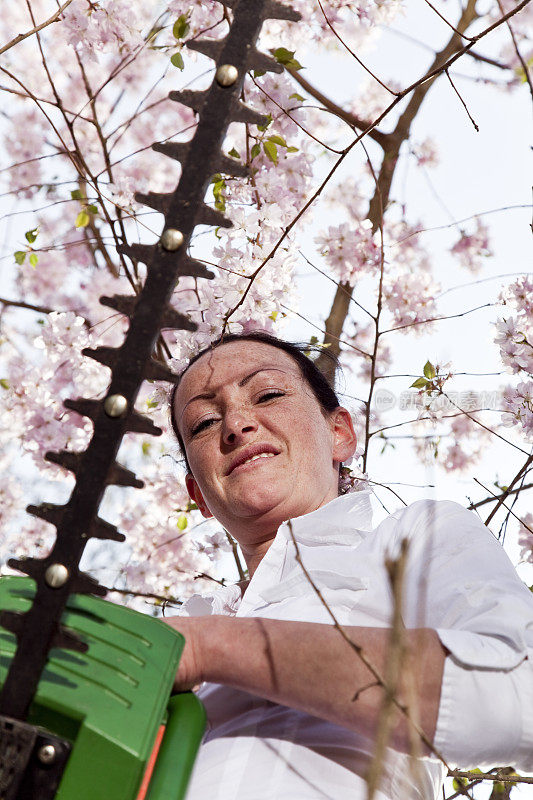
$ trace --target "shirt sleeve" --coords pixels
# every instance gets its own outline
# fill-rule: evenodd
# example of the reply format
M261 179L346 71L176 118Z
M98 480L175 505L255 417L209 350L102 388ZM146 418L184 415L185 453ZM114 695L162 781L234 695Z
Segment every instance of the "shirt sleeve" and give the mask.
M533 771L533 596L519 578L502 547L475 514L452 502L421 501L396 515L394 542L397 548L402 539L409 538L408 559L404 587L404 619L407 627L429 627L435 629L448 654L445 664L436 734L434 744L451 766L470 767L489 767L509 764L526 771Z

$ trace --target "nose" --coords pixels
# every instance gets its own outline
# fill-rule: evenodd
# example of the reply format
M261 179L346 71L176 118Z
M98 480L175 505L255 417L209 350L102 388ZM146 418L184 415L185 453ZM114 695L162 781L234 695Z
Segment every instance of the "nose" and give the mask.
M252 414L242 409L228 410L224 416L222 430L222 434L224 443L230 445L237 445L250 434L257 431L258 426Z

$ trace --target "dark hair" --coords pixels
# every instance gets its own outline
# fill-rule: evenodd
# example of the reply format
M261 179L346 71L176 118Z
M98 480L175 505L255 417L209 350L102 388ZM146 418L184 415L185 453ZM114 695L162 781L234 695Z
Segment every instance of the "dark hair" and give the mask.
M174 413L174 402L177 390L184 375L191 366L203 355L227 343L243 341L249 341L267 344L289 354L298 365L303 377L311 389L323 412L328 413L333 411L341 405L334 389L316 364L306 353L312 351L325 355L331 360L334 375L339 363L335 356L319 346L308 344L299 344L288 342L265 332L259 331L252 331L244 334L227 334L216 340L212 344L195 355L190 361L171 391L170 400L170 415L171 425L176 437L188 471L189 466L183 441L179 431Z

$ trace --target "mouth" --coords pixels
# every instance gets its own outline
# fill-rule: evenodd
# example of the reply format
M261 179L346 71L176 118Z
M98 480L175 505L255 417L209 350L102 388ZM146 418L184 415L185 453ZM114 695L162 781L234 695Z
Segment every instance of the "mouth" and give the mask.
M226 474L229 475L237 470L239 471L247 468L252 464L268 458L271 458L279 454L279 451L269 445L259 445L261 444L244 449L234 460L233 460Z

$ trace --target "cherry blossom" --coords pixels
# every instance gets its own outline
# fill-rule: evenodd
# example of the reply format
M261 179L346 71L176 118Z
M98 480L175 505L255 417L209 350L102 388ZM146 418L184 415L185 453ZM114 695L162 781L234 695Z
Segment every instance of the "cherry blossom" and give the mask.
M533 380L521 382L515 387L507 387L503 393L503 404L504 412L501 416L502 423L507 426L513 426L517 424L521 426L527 439L533 440Z
M338 226L330 226L326 232L320 234L315 240L325 260L341 282L354 286L360 275L377 270L379 266L381 253L378 241L378 236L373 233L371 221L367 219L359 222L343 223Z
M97 51L106 52L117 50L127 53L142 45L143 41L140 32L140 24L135 7L123 0L109 0L105 3L94 3L87 0L73 0L64 13L63 18L67 41L86 57L95 59Z
M475 274L480 271L482 267L482 259L490 257L492 253L490 246L488 228L477 217L475 230L468 234L465 230L461 230L461 235L459 239L451 248L451 252L458 257L461 264Z
M432 137L428 137L419 144L415 144L412 151L418 166L424 166L432 168L437 166L439 163L438 149L435 141Z
M529 511L520 521L519 525L518 542L521 547L520 558L533 564L533 535L532 531L533 527L533 514Z

